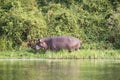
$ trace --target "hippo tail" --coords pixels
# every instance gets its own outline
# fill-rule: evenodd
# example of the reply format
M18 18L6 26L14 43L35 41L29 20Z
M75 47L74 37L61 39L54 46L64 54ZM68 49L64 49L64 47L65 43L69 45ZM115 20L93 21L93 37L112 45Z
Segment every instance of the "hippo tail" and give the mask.
M80 46L81 45L84 43L82 41L78 41L80 42Z

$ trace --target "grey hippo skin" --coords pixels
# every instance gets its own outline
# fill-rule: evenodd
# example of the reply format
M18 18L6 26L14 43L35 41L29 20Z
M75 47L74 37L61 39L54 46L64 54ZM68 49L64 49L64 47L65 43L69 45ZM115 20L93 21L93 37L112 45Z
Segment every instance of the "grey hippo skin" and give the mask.
M82 44L82 42L77 38L70 36L57 36L55 37L45 38L39 39L37 43L35 44L34 49L36 50L40 50L38 49L43 48L47 51L50 50L55 51L59 51L61 49L66 49L71 52L71 51L75 50L79 50L79 49Z

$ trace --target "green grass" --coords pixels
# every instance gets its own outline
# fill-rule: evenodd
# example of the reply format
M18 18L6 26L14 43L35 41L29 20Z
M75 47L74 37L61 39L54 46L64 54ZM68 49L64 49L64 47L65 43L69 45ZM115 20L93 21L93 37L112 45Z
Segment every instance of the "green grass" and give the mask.
M37 51L37 52L30 49L22 49L24 50L20 50L6 51L0 52L0 59L12 59L10 58L14 59L18 58L16 59L120 59L120 50L87 50L83 49L79 51L76 51L70 52L62 50L64 51L54 52L51 51L45 54L43 51Z

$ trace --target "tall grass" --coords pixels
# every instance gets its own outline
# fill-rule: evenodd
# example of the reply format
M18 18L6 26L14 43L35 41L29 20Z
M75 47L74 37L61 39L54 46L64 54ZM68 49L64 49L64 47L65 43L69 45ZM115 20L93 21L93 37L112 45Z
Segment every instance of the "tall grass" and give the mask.
M16 50L12 51L8 51L0 52L0 59L8 59L13 58L13 59L15 58L20 59L18 58L23 59L27 59L25 58L30 59L37 59L35 58L40 59L120 59L120 50L92 50L88 49L88 50L83 49L79 51L76 51L70 52L63 50L64 51L54 52L50 51L47 53L43 53L45 52L39 51L37 52L30 49L23 49L25 50L21 50L15 51Z

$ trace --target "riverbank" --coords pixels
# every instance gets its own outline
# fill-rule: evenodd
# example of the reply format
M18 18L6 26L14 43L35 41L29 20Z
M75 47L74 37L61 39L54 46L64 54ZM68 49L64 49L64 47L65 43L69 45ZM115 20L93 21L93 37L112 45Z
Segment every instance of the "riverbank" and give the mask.
M120 59L120 50L85 50L83 49L79 51L74 51L70 53L71 52L65 51L53 52L51 51L45 54L44 53L43 51L38 51L36 52L30 49L22 49L24 50L20 50L6 51L0 52L0 59Z

